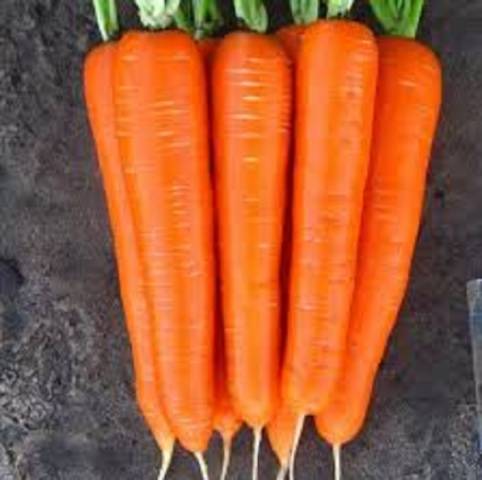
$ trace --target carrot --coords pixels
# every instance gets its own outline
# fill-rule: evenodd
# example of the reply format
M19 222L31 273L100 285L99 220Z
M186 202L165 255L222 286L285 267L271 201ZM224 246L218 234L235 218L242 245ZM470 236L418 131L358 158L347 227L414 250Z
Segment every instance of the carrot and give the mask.
M222 315L222 308L218 308L218 322L216 330L215 374L216 376L216 391L214 409L214 429L219 432L223 441L223 460L220 479L224 480L228 473L231 455L231 447L233 438L239 430L242 423L239 417L234 410L231 397L229 393L227 381L225 345ZM204 38L198 43L209 70L216 49L219 43L219 39L208 38Z
M274 417L267 426L268 439L280 465L277 480L283 480L288 472L290 463L298 419L296 413L281 399ZM274 34L284 48L291 61L296 63L301 46L303 36L308 24L313 22L318 18L319 0L303 1L291 0L290 4L293 17L295 23L281 28ZM288 306L289 290L289 273L291 260L292 236L291 213L292 205L287 205L288 215L286 222L285 242L282 249L288 254L284 256L282 268L283 298L282 306L284 312ZM290 175L288 196L292 199L292 175ZM283 321L282 335L284 343L286 343L286 325ZM284 356L284 344L282 350L282 359Z
M227 381L225 343L221 307L219 310L219 320L216 331L216 352L215 359L216 391L214 409L214 429L219 432L223 441L223 461L220 479L224 480L227 476L229 468L231 455L231 446L234 437L239 430L242 423L239 417L234 410L231 397L229 391ZM199 46L202 54L206 61L209 70L213 56L220 41L212 39L204 39L199 42Z
M227 380L225 346L224 334L222 316L222 308L218 308L218 323L216 331L216 361L215 365L216 383L216 392L214 410L214 429L219 432L223 441L223 459L220 480L225 480L228 473L230 462L232 441L234 437L239 430L242 422L234 410L228 387ZM201 52L207 63L208 70L210 69L211 63L220 40L213 38L204 38L198 42Z
M236 32L224 37L213 58L212 78L213 130L217 203L217 219L219 227L221 276L229 387L236 413L255 431L253 455L253 478L257 478L257 464L262 429L274 415L278 396L279 365L280 283L279 279L285 196L285 180L288 160L291 99L291 75L289 62L281 47L273 37L262 34L267 25L267 14L261 2L250 0L235 1L237 15L255 32Z
M213 427L219 432L223 441L223 459L220 480L226 479L230 462L232 441L241 425L241 421L234 411L228 390L225 363L225 346L221 308L219 308L215 336L215 393ZM185 0L181 2L181 7L175 17L176 23L179 27L197 37L200 51L205 63L206 71L210 71L213 55L219 43L219 39L207 37L213 34L214 30L222 24L222 17L215 0Z
M223 441L223 459L220 479L224 480L228 473L230 461L232 440L241 426L241 421L234 411L227 386L225 347L221 307L218 308L217 323L215 335L216 340L215 347L215 396L213 425L215 430L219 432ZM177 25L198 37L198 45L205 63L206 69L210 70L214 53L219 43L219 39L205 36L212 34L214 29L218 28L222 22L222 18L215 0L192 1L188 0L180 4L184 7L182 21L176 15Z
M115 134L115 118L113 89L114 63L117 47L117 42L109 42L97 47L90 52L85 62L85 93L88 112L102 175L113 236L118 269L121 295L124 308L134 364L137 402L163 454L163 464L160 479L164 478L169 466L173 451L174 439L164 415L156 373L153 338L153 323L148 308L143 273L141 269L138 244L135 234L131 206L128 199L118 144ZM95 1L96 11L104 39L109 40L117 34L118 29L115 2L105 1Z
M157 365L162 399L166 414L173 431L184 447L196 454L205 478L207 474L202 456L212 432L214 381L214 277L212 231L212 205L208 149L206 82L202 57L196 43L186 34L179 31L154 32L130 32L121 39L117 52L114 79L118 136L129 198L133 206L136 231L148 288L148 298L154 321ZM154 26L165 25L167 12L163 11L157 23L153 17L148 21ZM146 10L141 17L146 18L151 12Z
M378 40L380 55L380 67L371 164L366 190L359 251L359 260L348 341L348 349L344 361L343 374L330 404L317 418L318 432L334 446L341 477L340 447L355 437L361 428L366 416L376 374L405 293L420 221L425 187L425 179L441 101L441 69L437 59L431 50L413 39L420 18L422 2L415 0L404 0L393 18L387 2L372 2L374 10L385 26L394 25L387 30L398 37L383 37Z
M323 20L307 26L297 61L296 88L295 160L292 255L288 335L282 382L284 400L297 414L299 418L292 452L291 477L294 477L294 459L305 416L317 413L328 404L341 371L356 267L357 248L364 190L368 167L377 74L378 55L375 38L369 29L360 24L344 20Z

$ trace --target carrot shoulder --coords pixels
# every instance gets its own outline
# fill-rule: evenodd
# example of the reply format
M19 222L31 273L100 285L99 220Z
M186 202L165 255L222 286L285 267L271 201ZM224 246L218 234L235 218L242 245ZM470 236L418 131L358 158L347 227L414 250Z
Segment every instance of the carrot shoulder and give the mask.
M275 35L279 40L285 49L287 53L292 60L296 60L298 56L300 50L303 37L304 33L306 29L306 25L300 25L295 24L283 27L277 31Z
M207 108L204 67L199 49L190 37L180 32L168 31L160 33L130 32L121 39L116 57L115 86L117 129L128 193L136 224L136 233L147 283L149 304L155 325L156 361L165 412L175 434L186 448L197 453L206 449L212 430L213 396L214 289L212 233L212 218L207 125Z
M441 70L438 60L428 48L410 39L383 37L378 40L380 55L380 70L376 106L371 165L367 184L359 250L359 261L346 356L342 375L334 396L328 407L317 418L317 426L321 435L335 446L351 441L359 431L365 418L376 374L405 293L420 220L426 181L426 174L441 101Z
M275 34L282 44L292 60L296 60L300 49L304 33L309 24L316 22L319 17L320 5L320 0L289 0L293 23L281 28ZM336 12L336 16L347 13L351 7L350 0L342 2L343 6L341 11ZM326 0L324 1L329 4L334 2Z

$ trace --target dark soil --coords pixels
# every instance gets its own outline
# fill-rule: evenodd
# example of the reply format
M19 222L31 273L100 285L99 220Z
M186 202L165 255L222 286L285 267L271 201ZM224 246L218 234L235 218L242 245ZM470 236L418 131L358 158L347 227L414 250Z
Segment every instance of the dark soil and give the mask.
M85 114L81 79L84 54L99 41L89 1L0 0L0 480L155 480L161 457L138 412L133 397L129 354L100 179ZM409 294L377 384L373 406L364 433L344 452L345 480L475 480L482 477L474 427L475 412L465 295L465 281L482 273L482 2L478 0L440 0L430 3L421 35L440 55L445 67L445 99L442 120L434 152L424 217ZM316 438L311 423L303 438L299 454L298 480L331 479L331 456L326 446ZM249 479L250 435L246 430L235 441L231 479ZM170 479L196 479L200 477L191 456L177 449ZM276 463L266 444L262 455L261 480L275 479ZM215 438L207 456L214 479L220 469L220 442ZM285 8L271 7L277 26L286 15ZM135 23L132 7L123 13L127 24Z

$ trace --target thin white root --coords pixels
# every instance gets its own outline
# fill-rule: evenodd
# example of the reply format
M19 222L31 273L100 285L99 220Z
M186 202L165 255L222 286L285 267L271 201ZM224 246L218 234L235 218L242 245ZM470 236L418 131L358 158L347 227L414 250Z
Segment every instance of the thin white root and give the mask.
M295 480L295 466L296 456L298 448L301 438L304 426L305 416L301 415L298 419L296 427L294 440L292 449L291 451L291 455L289 469L289 480Z
M162 449L162 464L159 475L158 480L164 480L167 474L170 467L173 455L174 449L174 442L171 442L173 443L167 446Z
M288 467L286 466L281 466L281 467L278 473L277 478L276 480L285 480L285 478L288 472Z
M231 453L231 442L229 441L223 441L224 448L223 449L223 461L221 473L220 478L220 480L225 480L227 477L228 472L230 463Z
M334 472L335 470L335 480L342 480L342 474L341 453L341 445L338 444L333 446Z
M199 466L202 475L202 479L205 480L209 480L208 468L203 456L201 452L195 452L194 454Z
M258 428L253 430L254 439L253 442L253 450L252 473L252 480L258 480L259 459L260 447L262 439L262 429Z

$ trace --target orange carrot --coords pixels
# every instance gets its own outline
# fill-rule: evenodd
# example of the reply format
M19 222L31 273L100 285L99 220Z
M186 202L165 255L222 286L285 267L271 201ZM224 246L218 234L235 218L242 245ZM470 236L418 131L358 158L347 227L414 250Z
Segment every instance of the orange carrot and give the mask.
M234 437L241 425L241 421L234 411L227 386L225 350L223 326L221 309L218 309L218 321L215 334L215 393L213 427L219 432L223 441L223 461L220 479L224 480L228 472L231 454L231 444ZM218 39L206 37L205 34L212 34L213 30L221 25L222 19L216 0L184 0L178 13L175 17L178 27L197 36L199 49L205 62L206 71L210 72L213 55L219 43Z
M370 399L376 374L405 293L420 220L424 194L426 173L441 102L441 71L440 64L431 50L412 39L399 37L381 37L378 42L380 54L380 70L376 106L371 165L366 190L359 251L359 260L348 341L348 348L344 362L343 373L330 405L317 418L317 426L321 435L335 447L338 470L337 474L341 476L339 456L340 446L353 439L362 427ZM410 36L404 30L393 33ZM414 18L418 25L420 12ZM416 31L411 24L410 33Z
M281 399L276 412L267 427L267 433L270 444L280 464L277 480L283 480L286 476L289 469L298 420L297 414ZM318 11L319 7L318 0L297 3L296 0L290 2L295 23L281 28L275 34L291 60L296 64L304 33L308 24L316 20L316 16L310 18L311 12ZM283 294L285 298L282 303L283 311L289 306L289 273L291 260L292 234L291 217L290 213L286 219L287 230L285 234L285 243L282 248L287 254L283 258L282 272ZM286 325L284 322L282 330L284 344L286 343ZM292 188L289 188L288 197L292 197ZM290 187L292 187L292 178L289 178ZM288 208L291 213L292 205L288 204ZM284 358L284 345L282 350Z
M118 43L110 42L96 48L89 53L85 63L85 94L90 123L96 145L98 158L103 180L113 237L119 275L119 281L131 346L135 373L137 403L163 453L163 466L160 478L164 478L170 463L173 451L174 438L164 416L156 374L156 368L154 351L152 318L148 310L145 288L145 282L141 268L138 244L135 236L131 205L128 200L118 144L115 134L115 118L113 88L113 68ZM111 26L100 10L98 13L105 39L109 39L117 30L116 21ZM111 18L115 19L115 11L110 11Z
M116 57L115 90L118 137L128 192L133 207L137 235L148 288L148 297L154 321L157 350L157 365L163 403L167 417L177 438L200 459L212 433L213 399L214 281L212 234L212 207L208 150L206 83L202 57L194 41L186 34L176 31L159 33L130 32L120 41Z
M280 283L279 279L285 196L285 183L289 146L289 126L291 103L291 75L288 58L274 38L259 33L237 32L224 37L214 56L212 77L213 131L220 248L221 275L227 356L229 388L236 412L255 432L253 471L253 478L257 478L257 461L262 429L274 415L278 396L279 363ZM257 18L244 17L253 29L262 30L266 27L265 16L252 6ZM238 17L243 14L238 5Z
M368 167L377 74L378 55L375 38L370 30L358 23L341 20L318 21L307 27L297 61L296 90L296 116L295 135L296 139L290 303L287 346L283 372L283 398L299 417L291 463L293 469L296 446L301 434L304 416L316 413L326 406L334 390L341 371L356 267L357 248L364 190Z
M241 427L241 421L234 410L231 397L229 393L227 380L225 346L222 315L222 308L218 307L218 322L216 327L215 378L216 382L215 389L214 418L213 422L215 430L219 432L223 441L223 459L220 480L224 480L227 476L230 464L232 440ZM219 39L209 38L204 38L199 41L199 46L202 55L205 60L207 69L209 72L214 53L219 43Z
M252 428L262 428L273 415L277 393L279 324L279 274L282 222L284 179L287 160L289 105L289 70L284 54L271 38L251 33L236 33L227 36L220 45L214 60L213 84L219 93L213 97L216 162L216 176L218 192L222 274L230 388L237 410Z

